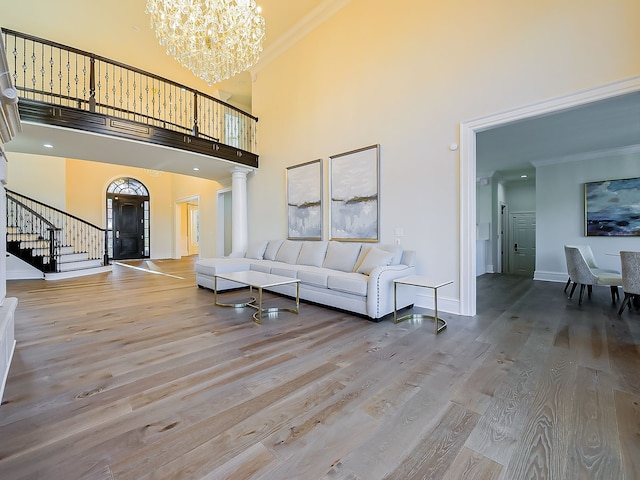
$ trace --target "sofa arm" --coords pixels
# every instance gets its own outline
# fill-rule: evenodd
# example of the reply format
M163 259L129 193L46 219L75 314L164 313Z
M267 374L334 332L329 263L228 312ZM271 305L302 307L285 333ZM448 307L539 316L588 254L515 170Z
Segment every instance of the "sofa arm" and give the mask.
M399 278L415 274L416 270L415 266L399 265L383 266L374 268L369 275L367 297L367 315L372 318L376 319L393 312L394 307L393 288L393 280ZM398 309L411 305L414 301L412 292L408 289L399 289L397 293Z

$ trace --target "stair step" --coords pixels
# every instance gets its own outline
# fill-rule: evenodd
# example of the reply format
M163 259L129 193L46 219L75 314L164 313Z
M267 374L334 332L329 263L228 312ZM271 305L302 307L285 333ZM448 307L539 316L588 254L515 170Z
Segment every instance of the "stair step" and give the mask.
M42 249L46 249L48 250L49 245L49 241L45 240L34 240L32 241L21 241L20 244L19 248L22 249L35 249L39 248Z
M39 240L39 236L38 234L30 233L21 233L17 232L15 233L11 233L7 232L7 241L34 241Z
M48 247L46 248L36 248L32 249L32 255L35 256L47 256L49 255L49 251ZM62 255L73 254L74 252L74 247L72 246L62 246L64 247L60 247L60 254Z
M101 260L82 260L78 261L75 261L58 264L58 268L60 272L67 272L77 270L88 269L93 268L97 268L102 266Z

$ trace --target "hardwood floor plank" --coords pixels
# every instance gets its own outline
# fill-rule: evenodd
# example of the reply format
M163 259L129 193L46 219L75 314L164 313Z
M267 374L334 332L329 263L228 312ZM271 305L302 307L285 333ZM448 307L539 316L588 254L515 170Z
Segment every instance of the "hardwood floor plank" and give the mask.
M575 401L575 389L571 387L576 384L575 360L565 349L553 348L547 358L545 372L536 386L535 395L526 416L526 421L506 470L505 478L565 478L564 476L572 429L571 414Z
M631 480L640 478L640 437L640 396L627 393L616 390L614 393L615 409L619 434L619 439L620 451L622 458L623 474L620 478L627 480Z
M484 275L478 278L478 315L472 318L444 313L449 328L435 336L432 321L370 322L361 317L303 302L300 314L273 315L257 326L251 319L252 310L216 308L211 291L195 287L193 258L131 262L137 266L174 275L166 276L115 265L112 272L84 278L55 281L9 281L6 293L19 299L16 315L16 350L0 408L0 479L133 479L314 479L379 480L383 478L416 478L506 480L525 478L637 478L639 469L640 316L635 311L618 317L605 290L579 306L562 292L563 285L504 275ZM265 293L265 302L275 305L291 300ZM239 291L228 294L240 298L248 292Z
M539 378L544 372L544 365L539 361L547 357L552 339L549 332L533 330L520 353L517 360L511 367L507 376L494 393L493 399L479 421L477 427L471 434L465 445L469 448L501 465L506 466L512 456L523 430L528 412L535 393Z
M504 467L494 462L489 459L474 452L464 446L453 461L450 469L448 469L442 480L498 480L503 472Z
M569 448L564 478L574 478L605 479L622 478L619 437L614 405L613 381L610 374L588 368L578 367L576 384L578 391L575 397L575 405L571 412L574 418L570 420L570 425L576 425L575 440L569 442Z
M478 414L451 403L435 428L422 437L418 444L405 458L403 462L388 475L384 477L385 480L440 479L444 476L463 446L469 434L476 424L478 419Z

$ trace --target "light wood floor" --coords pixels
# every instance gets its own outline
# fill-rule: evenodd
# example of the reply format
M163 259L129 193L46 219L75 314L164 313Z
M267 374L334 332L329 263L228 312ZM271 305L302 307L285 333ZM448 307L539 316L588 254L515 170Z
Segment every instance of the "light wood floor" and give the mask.
M112 273L72 280L8 282L8 295L20 298L16 316L17 347L0 410L0 479L343 479L347 480L405 479L558 479L640 479L640 313L633 311L618 318L606 288L596 288L592 299L579 307L562 293L563 285L497 275L479 277L477 317L472 318L443 314L450 326L436 338L431 322L378 323L305 303L300 314L266 318L261 327L249 320L253 311L213 307L212 292L195 287L192 258L179 261L138 262L139 266L173 275L165 276L115 265ZM286 298L267 295L271 305L289 302Z

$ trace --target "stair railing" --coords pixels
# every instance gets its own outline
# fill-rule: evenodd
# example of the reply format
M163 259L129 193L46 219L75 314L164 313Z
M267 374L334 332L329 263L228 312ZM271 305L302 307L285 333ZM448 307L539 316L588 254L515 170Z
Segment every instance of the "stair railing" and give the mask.
M58 272L60 256L59 234L60 229L33 209L14 198L7 196L7 222L11 222L12 232L7 234L7 251L15 255L44 272Z
M109 259L107 247L107 230L90 223L66 212L13 191L7 189L7 224L8 230L12 227L16 227L21 234L35 233L43 238L50 238L50 258L54 261L55 271L59 271L60 257L62 247L73 247L72 253L86 253L89 260L101 260L103 266L109 265ZM46 225L45 232L39 224ZM29 231L35 227L36 231Z

